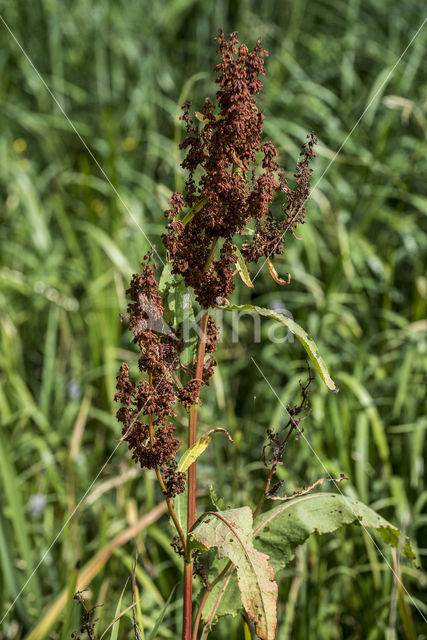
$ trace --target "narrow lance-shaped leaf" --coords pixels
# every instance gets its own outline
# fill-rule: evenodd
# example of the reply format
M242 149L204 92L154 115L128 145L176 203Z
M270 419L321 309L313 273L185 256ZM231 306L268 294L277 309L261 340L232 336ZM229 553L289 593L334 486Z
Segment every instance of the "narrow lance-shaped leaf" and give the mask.
M117 640L120 625L121 611L121 605L123 597L128 581L126 581L117 604L114 620L112 624L111 640Z
M188 484L186 481L184 492L176 495L173 501L174 510L182 530L182 531L187 532L188 502ZM176 532L176 527L171 517L170 519L170 523L175 536Z
M225 428L213 428L205 434L193 445L182 454L178 464L178 472L185 472L197 459L205 450L208 446L211 440L211 433L221 432L225 433L230 441L234 443L234 441Z
M149 635L148 640L154 640L156 639L166 613L176 589L176 584L172 589L167 600L164 605L158 617L154 626Z
M279 276L272 262L268 257L266 261L269 272L273 279L276 283L282 286L285 286L290 284L291 277L289 273L288 274L287 280L285 280Z
M180 472L185 472L196 460L203 452L208 446L212 436L204 435L192 446L184 452L179 461L177 470Z
M203 208L206 203L208 199L207 198L203 198L187 212L182 221L184 225L188 224L193 219L194 215L200 211Z
M239 274L242 280L249 288L253 288L254 286L251 280L250 276L245 260L240 251L235 245L234 250L236 254L237 260L236 267Z
M313 362L322 379L329 389L335 392L339 390L330 376L329 372L325 363L319 353L318 348L314 340L309 336L305 330L292 319L272 310L252 305L223 305L218 308L230 311L249 311L265 317L273 319L279 322L285 326L296 336L303 346L310 358Z
M216 512L206 512L191 530L191 536L206 549L217 547L218 551L218 557L226 557L235 565L237 573L237 579L243 605L250 619L254 620L256 634L263 640L273 640L275 635L277 597L278 589L273 568L268 562L268 556L256 550L253 545L252 538L252 530L253 518L251 509L247 506L242 508Z
M75 601L74 600L74 596L76 592L76 587L80 566L77 562L75 566L71 572L68 579L67 598L65 613L64 613L62 626L60 640L68 640L71 636L73 630L72 625Z

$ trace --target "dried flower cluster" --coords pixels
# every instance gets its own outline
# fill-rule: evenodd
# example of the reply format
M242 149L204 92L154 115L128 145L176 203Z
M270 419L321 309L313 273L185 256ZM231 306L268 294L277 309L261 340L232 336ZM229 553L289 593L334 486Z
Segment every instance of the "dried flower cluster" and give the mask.
M264 116L258 110L255 99L263 84L259 78L264 72L264 56L268 55L259 40L252 52L238 41L235 32L227 40L221 30L218 39L218 50L221 60L215 67L219 89L216 95L216 105L207 97L199 118L204 124L199 133L189 112L190 102L185 103L182 119L186 123L187 136L180 146L188 151L182 165L189 172L184 195L176 191L170 201L171 207L165 214L169 220L163 240L170 256L174 273L183 275L187 285L195 290L197 300L205 308L214 306L231 294L234 289L236 254L233 239L236 234L242 235L250 220L255 221L255 233L252 242L243 246L242 253L248 262L257 262L261 256L269 257L282 252L285 231L293 233L298 224L304 221L304 202L309 195L310 161L314 156L315 135L310 134L308 143L302 149L303 160L299 163L295 175L297 184L295 190L290 189L277 161L278 154L272 142L261 143ZM277 191L286 193L285 215L283 220L275 220L269 208ZM261 172L256 176L255 162L258 151L263 155ZM215 259L215 249L220 239L219 257ZM178 218L189 207L184 217ZM196 171L200 177L196 183Z
M174 436L175 428L169 420L175 415L173 409L176 399L172 372L178 367L181 344L171 327L165 325L163 319L164 310L153 270L150 261L151 255L147 254L144 259L142 273L133 275L127 294L131 301L128 306L129 328L134 334L133 342L139 346L140 356L138 361L139 371L148 373L149 379L136 384L129 378L129 365L122 364L117 381L117 392L114 399L122 404L117 413L117 418L123 425L123 439L127 441L133 453L133 459L146 468L160 468L167 490L168 496L172 497L184 490L184 474L176 472L175 456L180 443ZM147 416L147 421L141 421L140 416Z
M293 432L298 431L294 439L299 439L304 431L300 424L306 416L309 405L309 397L310 393L309 388L311 383L314 379L309 370L309 376L305 385L301 385L301 400L299 404L295 406L287 405L286 410L289 418L288 422L281 433L267 429L267 435L268 443L263 447L262 454L262 460L265 466L270 468L270 473L267 485L266 496L270 497L274 496L283 485L284 481L280 481L271 486L271 480L276 470L277 466L281 465L285 450ZM269 457L267 457L267 451L269 451Z
M150 251L144 258L141 274L133 274L127 294L131 301L127 307L129 328L134 334L133 342L138 345L140 354L138 362L139 370L148 373L148 380L143 380L137 384L131 380L129 365L122 364L117 380L115 400L122 404L117 413L117 419L123 424L122 437L129 445L134 460L144 468L158 468L161 472L169 497L173 497L184 490L184 474L177 472L175 458L180 443L175 437L175 428L170 419L174 417L174 405L178 399L187 409L198 400L201 386L208 384L217 360L211 355L204 364L202 379L193 378L195 362L182 369L191 375L188 383L177 390L173 372L182 366L179 359L182 344L174 330L163 320L164 308L153 268L150 263L151 257ZM219 333L213 317L208 316L205 352L214 353L219 337Z
M183 277L186 285L194 289L197 300L204 309L220 304L234 291L236 253L235 236L242 235L251 220L255 225L252 241L242 244L241 252L246 261L255 263L261 258L282 253L285 232L294 233L297 226L305 221L304 201L309 197L310 162L314 155L315 136L311 133L302 148L296 174L296 188L291 190L278 164L278 154L272 142L261 142L264 116L258 110L255 98L263 86L259 76L264 73L264 58L267 54L258 40L253 52L238 42L235 32L227 40L222 30L217 38L220 61L215 67L219 86L215 104L207 97L201 114L196 114L203 124L199 132L190 113L190 102L183 105L187 135L180 147L188 152L181 166L188 171L184 194L175 192L170 201L171 208L165 213L168 221L163 239L171 264L173 273ZM199 401L201 387L208 384L217 361L213 356L218 340L218 331L212 316L208 317L205 350L209 355L196 375L196 359L186 365L180 364L181 341L177 332L165 323L162 299L150 260L152 254L147 254L142 265L142 272L133 276L127 293L131 299L128 308L129 328L139 349L139 370L149 376L138 383L131 381L128 365L122 364L118 378L115 399L122 404L116 416L123 426L122 439L128 442L134 459L143 467L160 470L167 495L172 497L184 490L184 474L178 473L175 458L179 445L172 422L176 400L188 409ZM284 192L284 216L277 220L269 209L277 192ZM178 380L177 371L189 375L185 384ZM270 433L270 447L282 449ZM261 167L256 169L257 153L262 156Z
M285 233L289 232L295 236L295 231L298 225L304 223L306 213L304 205L310 194L309 184L312 171L309 165L311 159L315 158L314 146L317 142L316 136L312 133L307 135L308 141L302 145L300 155L303 159L298 162L297 169L294 175L296 179L296 186L295 190L290 189L285 178L282 176L281 188L286 194L286 203L284 207L285 216L281 219L275 218L269 209L262 219L257 219L255 226L255 232L251 243L245 243L242 248L242 253L247 261L256 263L261 257L270 258L283 253Z
M86 634L87 640L97 640L97 636L95 633L96 623L98 622L98 618L94 619L94 613L97 608L103 605L96 605L95 607L88 609L85 604L84 596L82 591L78 591L73 598L78 601L81 606L82 610L81 621L80 634ZM82 640L81 636L75 633L71 633L71 640Z

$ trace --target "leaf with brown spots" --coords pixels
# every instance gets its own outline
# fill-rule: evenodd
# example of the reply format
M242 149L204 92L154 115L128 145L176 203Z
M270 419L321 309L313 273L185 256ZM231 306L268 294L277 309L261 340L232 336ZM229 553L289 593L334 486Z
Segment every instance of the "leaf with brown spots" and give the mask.
M218 558L226 557L235 565L237 573L237 579L243 605L250 619L254 621L257 636L263 640L274 640L277 621L277 599L278 589L273 568L268 562L269 556L256 550L253 545L252 536L253 515L250 507L244 507L218 512L207 512L197 521L191 532L191 537L208 550L215 546L218 550Z

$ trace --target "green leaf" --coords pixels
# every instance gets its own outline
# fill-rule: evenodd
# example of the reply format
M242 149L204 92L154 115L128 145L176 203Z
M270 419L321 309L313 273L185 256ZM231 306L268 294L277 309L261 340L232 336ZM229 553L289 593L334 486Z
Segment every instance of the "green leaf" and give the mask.
M184 452L179 461L178 468L178 472L185 472L196 460L207 447L211 440L211 436L207 435L203 435L197 442Z
M178 471L185 472L197 459L205 450L211 441L211 433L221 432L225 433L230 441L234 443L234 441L225 428L212 428L205 434L193 445L182 454L178 466Z
M326 365L319 353L318 348L314 340L309 336L305 330L292 319L272 310L252 305L224 305L217 308L229 311L248 311L256 313L262 316L276 320L288 328L300 341L321 377L329 389L335 392L340 391L331 378Z
M217 623L219 618L228 615L233 617L242 612L242 605L238 587L236 574L233 565L222 581L215 586L207 599L203 610L202 617L206 625L213 626ZM208 571L208 581L212 583L225 567L226 563L223 559L219 560L216 558L212 563Z
M190 289L186 285L182 276L171 274L167 264L162 273L159 284L159 288L161 292L163 306L165 307L164 322L164 331L167 333L169 329L168 324L171 323L175 331L182 334L185 340L184 349L182 353L182 361L192 360L193 356L193 351L198 339L197 331L191 329L196 325L196 320L193 305L193 301Z
M176 588L175 585L172 589L170 594L162 609L158 618L148 637L148 640L155 640L156 637L164 618L171 601Z
M167 261L163 268L159 281L159 290L162 295L167 294L168 290L173 286L176 279L176 277L173 273L172 275L171 266Z
M399 530L392 525L369 507L358 500L337 494L321 493L302 496L264 513L256 518L254 525L254 536L256 547L263 552L270 554L270 560L276 570L283 568L293 559L296 547L300 545L313 533L324 534L332 532L344 525L355 523L366 529L375 529L387 543L394 547L398 546L400 535ZM408 548L403 547L403 554L409 558L413 557L413 552L410 543Z
M362 502L339 494L319 493L300 497L264 513L255 518L253 536L254 546L262 553L268 554L269 560L276 572L285 567L294 557L296 548L305 542L313 533L322 534L330 533L347 524L358 524L367 529L374 529L380 534L384 541L394 547L398 545L400 537L399 530ZM227 615L235 615L241 610L236 575L229 576L226 590L221 593L222 583L216 585L206 602L203 612L203 619L215 624L218 618ZM223 568L221 561L215 560L209 571L209 581L213 581ZM405 540L402 549L402 555L411 560L416 558L409 540Z
M235 565L237 573L237 579L243 605L250 619L254 621L256 633L263 640L273 640L276 626L276 611L278 587L275 581L275 573L273 567L268 564L268 556L256 550L252 541L252 530L253 518L251 509L247 506L242 508L216 512L207 512L197 521L191 532L191 536L206 549L217 547L219 558L227 557Z
M225 509L225 503L224 498L220 497L218 497L215 491L213 486L211 485L209 489L210 498L213 506L217 511L221 511Z
M177 517L179 523L183 532L187 532L187 525L188 491L188 483L186 482L184 491L176 496L173 501L174 510ZM170 522L175 536L176 532L175 524L173 522L172 518L170 518Z
M14 558L10 552L10 545L5 535L6 532L5 523L0 512L0 564L2 572L3 588L3 598L5 598L7 593L11 601L14 600L19 592L19 589L15 574ZM30 626L30 620L26 611L19 596L16 600L17 615L21 616L24 621Z
M341 379L343 383L352 391L362 406L371 424L373 438L377 446L379 454L385 465L389 473L391 473L390 464L390 452L385 431L384 425L381 419L380 413L375 405L374 400L366 388L354 377L345 372L342 372Z
M203 198L195 205L188 211L182 220L182 223L185 225L189 223L192 219L196 213L200 211L208 201L207 197Z
M15 537L16 548L8 550L14 559L16 553L20 554L24 562L24 570L37 603L40 602L40 587L36 571L37 567L34 566L32 553L34 549L30 543L29 526L28 517L26 517L23 501L23 485L20 481L15 469L13 462L13 457L9 449L9 442L10 438L6 434L6 430L0 429L0 477L2 481L2 486L3 504L8 506L8 515L12 523Z
M145 640L144 625L142 615L140 594L138 586L135 579L134 581L134 595L135 601L136 615L139 633L140 640ZM133 577L134 580L134 574Z
M237 258L236 268L242 280L249 288L253 288L254 286L251 280L250 276L245 260L240 251L235 245L233 248Z
M177 328L179 324L183 324L185 322L194 322L195 318L194 313L190 290L188 289L182 276L175 276L175 277L168 291L167 303L168 309L173 313L174 327Z
M243 620L244 630L244 640L251 640L252 638L252 636L250 628L246 620Z
M117 640L120 624L120 619L121 605L124 593L127 585L127 581L126 581L117 604L114 620L112 627L110 640Z

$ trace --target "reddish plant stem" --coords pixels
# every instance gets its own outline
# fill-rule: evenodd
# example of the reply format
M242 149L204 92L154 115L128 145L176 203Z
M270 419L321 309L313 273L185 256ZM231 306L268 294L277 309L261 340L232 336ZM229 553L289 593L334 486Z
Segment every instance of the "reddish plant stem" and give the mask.
M196 488L197 474L196 461L189 467L187 483L188 491L187 514L187 537L185 551L184 583L183 621L182 636L183 640L191 640L192 614L192 593L193 571L193 562L191 554L191 547L188 534L195 521L196 511ZM202 382L207 333L208 311L203 309L200 321L199 328L199 334L196 364L194 378ZM195 402L190 409L188 439L188 447L193 446L197 440L198 402L200 394L200 388ZM204 269L205 274L210 267L215 256L215 253L219 238L217 236L213 241Z
M189 542L187 537L187 550L185 554L184 581L183 629L182 636L183 640L191 640L192 612L192 596L193 564ZM195 521L196 507L196 461L190 467L188 473L188 492L187 515L187 535ZM194 377L198 380L202 380L206 341L208 313L205 309L202 314L200 321L198 346L195 373ZM193 446L197 439L197 427L198 411L197 398L195 403L191 406L190 410L188 440L188 447Z
M192 591L193 569L193 563L190 559L189 563L186 556L184 567L184 592L183 615L182 640L191 640L192 611Z
M202 380L206 341L208 314L207 310L203 312L200 322L198 347L195 374L195 379L200 381ZM189 531L195 522L196 504L196 461L189 467L188 478L188 526L187 530ZM196 402L191 406L190 411L189 424L188 447L192 446L196 443L197 437L197 431L198 409L197 398Z

